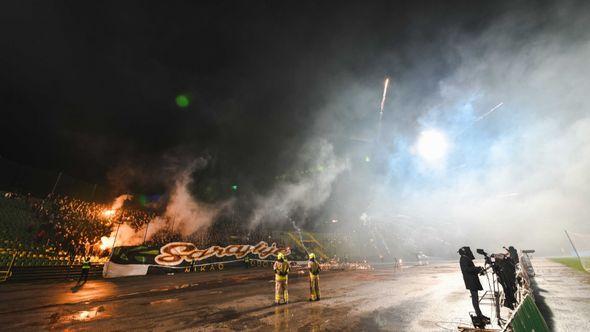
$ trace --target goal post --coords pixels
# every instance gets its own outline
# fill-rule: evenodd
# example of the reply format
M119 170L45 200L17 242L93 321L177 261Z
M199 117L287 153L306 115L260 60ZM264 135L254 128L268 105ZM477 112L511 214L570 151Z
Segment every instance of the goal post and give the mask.
M574 232L569 232L565 229L565 233L576 255L579 260L581 266L588 272L590 272L590 234L586 234Z

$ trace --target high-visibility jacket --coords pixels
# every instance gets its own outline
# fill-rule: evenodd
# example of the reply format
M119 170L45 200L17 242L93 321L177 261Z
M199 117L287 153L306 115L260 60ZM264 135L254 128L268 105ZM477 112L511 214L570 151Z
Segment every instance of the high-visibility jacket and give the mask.
M90 269L91 265L90 267L90 260L84 260L83 262L82 269Z
M287 280L288 278L288 274L290 270L290 266L287 260L281 261L276 260L273 266L273 270L275 271L275 280L280 281Z
M319 263L318 264L315 260L311 260L308 262L308 266L310 274L316 276L314 275L319 275L319 274L321 270Z

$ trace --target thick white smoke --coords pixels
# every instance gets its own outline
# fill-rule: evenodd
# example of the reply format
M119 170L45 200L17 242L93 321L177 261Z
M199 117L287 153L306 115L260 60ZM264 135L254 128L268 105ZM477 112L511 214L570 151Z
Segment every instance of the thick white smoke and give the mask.
M115 211L120 209L123 205L125 201L132 199L133 197L132 195L124 194L119 196L118 196L113 203L111 207L111 210Z
M148 239L159 230L165 227L173 227L174 231L183 235L188 236L196 231L204 229L211 225L218 213L225 204L212 205L197 201L189 191L193 182L193 174L197 165L194 161L190 166L179 172L174 182L174 186L170 194L170 198L165 210L164 215L157 218L151 222L148 231Z
M449 155L449 163L442 172L425 166L418 156L408 157L407 165L401 166L399 162L407 151L400 145L391 165L394 182L382 191L389 197L381 197L377 208L382 215L394 216L399 213L410 216L410 225L419 230L412 241L419 247L448 252L435 241L420 241L419 237L429 238L429 234L438 233L440 239L451 240L451 245L470 245L495 249L511 244L521 248L531 247L545 254L558 254L567 243L562 229L590 232L590 100L588 96L590 85L590 35L586 33L570 36L570 32L590 31L590 25L569 9L567 17L562 10L556 14L560 16L528 39L512 37L523 22L511 16L493 26L475 40L457 42L451 47L459 56L459 64L454 72L439 83L439 89L434 96L415 95L433 106L419 118L416 133L433 126L448 133L455 148ZM406 166L417 170L413 177L402 179ZM492 107L500 103L502 107L482 118ZM411 142L416 138L404 137Z
M193 175L196 170L205 166L206 162L201 159L197 159L190 162L185 166L173 173L174 180L170 189L169 198L163 214L153 219L146 228L137 231L127 224L122 224L119 229L116 242L116 246L123 245L137 245L143 243L144 238L149 241L154 234L162 230L168 230L183 236L188 236L197 231L206 229L215 219L216 215L229 203L224 203L213 205L200 202L192 195L190 189L193 183ZM116 202L120 201L122 196L116 199ZM116 229L114 229L112 236L116 233Z
M289 216L296 211L306 213L318 208L329 198L332 191L332 185L337 178L347 167L346 160L335 155L332 145L324 139L317 139L308 143L299 154L299 160L294 170L298 171L305 170L296 180L281 182L266 195L257 197L250 226L255 226L262 222L289 222Z

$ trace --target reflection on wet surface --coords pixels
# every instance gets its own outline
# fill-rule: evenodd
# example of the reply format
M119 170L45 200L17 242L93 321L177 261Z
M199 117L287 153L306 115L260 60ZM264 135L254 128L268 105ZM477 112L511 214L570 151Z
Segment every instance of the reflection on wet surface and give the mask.
M291 319L291 317L289 311L289 306L287 305L282 305L280 306L276 306L274 310L274 318L273 316L274 324L274 331L278 332L281 331L288 331L289 329L289 323Z
M88 282L81 287L72 287L70 292L60 292L56 294L56 303L75 303L100 298L114 297L121 294L119 289L116 284L108 282L95 281L93 282Z
M322 274L322 301L308 302L309 284L306 276L289 280L290 304L274 306L274 288L271 270L225 271L207 275L193 274L92 281L73 291L71 283L37 284L5 284L0 287L0 324L5 330L36 331L43 329L72 330L192 330L196 329L217 330L270 330L279 331L294 330L317 331L334 330L439 331L469 320L470 303L456 262L408 268L402 270L384 269L372 271L334 272ZM543 260L536 260L539 286L544 290L543 295L553 312L556 330L579 330L581 322L590 315L590 287L587 283L590 277L573 273L565 267Z
M108 318L111 316L105 313L105 306L95 306L85 310L76 311L74 312L64 311L61 313L56 312L50 316L49 324L53 326L62 325L67 325L75 322L92 321L92 320Z
M179 301L178 300L177 298L168 298L170 299L166 299L153 301L150 302L150 305L167 304L175 302Z
M306 326L310 331L314 332L321 331L324 321L327 325L330 319L324 316L324 308L321 306L317 306L313 304L307 308L308 313L307 314L310 319L310 326Z

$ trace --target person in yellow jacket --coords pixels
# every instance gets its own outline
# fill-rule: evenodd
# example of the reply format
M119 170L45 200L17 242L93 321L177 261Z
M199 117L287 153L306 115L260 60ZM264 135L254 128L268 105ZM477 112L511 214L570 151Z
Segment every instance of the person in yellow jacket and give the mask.
M290 270L290 266L288 262L283 253L279 253L273 267L275 274L275 305L279 305L282 298L286 305L288 302L288 274Z
M83 278L83 283L86 283L91 266L90 258L86 256L83 259L81 270L81 273L77 283L79 285Z
M310 296L309 301L320 301L319 276L321 269L319 264L316 260L315 254L310 252L309 256L308 267L309 271L310 283Z

